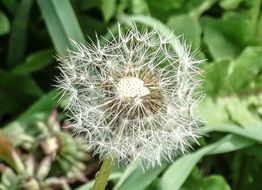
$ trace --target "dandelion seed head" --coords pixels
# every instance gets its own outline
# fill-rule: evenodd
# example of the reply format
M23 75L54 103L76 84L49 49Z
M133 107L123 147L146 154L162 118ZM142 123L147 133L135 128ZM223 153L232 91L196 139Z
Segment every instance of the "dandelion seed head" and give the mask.
M196 60L189 50L190 47L185 45L175 36L164 37L157 29L140 31L134 23L127 31L119 27L118 36L112 36L112 40L102 44L98 41L87 44L72 43L78 48L74 51L68 51L68 55L59 58L61 75L57 80L62 97L65 102L65 108L68 112L72 121L71 128L76 133L85 133L86 143L90 145L91 149L103 159L107 156L112 156L116 161L127 163L142 158L150 165L156 165L161 164L162 159L171 160L178 154L185 153L190 146L191 142L196 141L199 135L197 131L198 117L193 113L200 96L197 90L200 83L198 65L201 61Z
M132 98L145 96L149 94L150 94L150 90L146 87L144 85L144 81L141 80L141 79L134 77L125 77L121 79L120 79L118 83L117 84L117 92L120 98Z

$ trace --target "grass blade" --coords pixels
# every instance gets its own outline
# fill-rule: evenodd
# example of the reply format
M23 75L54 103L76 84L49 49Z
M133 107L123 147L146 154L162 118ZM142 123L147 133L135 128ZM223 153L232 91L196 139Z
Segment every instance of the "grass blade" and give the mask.
M38 4L43 15L45 21L47 25L48 30L53 42L57 52L60 54L66 53L65 52L67 48L72 48L70 41L70 39L72 39L78 42L84 42L84 36L82 32L69 0L37 0Z
M136 162L135 164L128 166L128 167L122 175L117 184L115 185L114 190L142 190L146 189L147 186L152 183L153 180L156 179L159 174L165 169L168 164L169 163L165 162L161 166L150 168L144 171L143 170L141 167L141 163L140 162Z
M202 157L208 154L223 153L230 151L234 151L254 144L254 141L247 141L244 143L239 143L239 139L237 139L241 137L237 137L233 135L228 135L226 136L220 140L212 144L206 146L202 148L195 152L180 158L169 167L163 175L161 179L161 190L178 190L183 184L195 166Z
M262 126L246 128L241 128L236 126L228 125L224 125L222 126L213 126L202 128L201 131L205 132L203 133L208 133L212 131L223 132L234 134L245 137L251 139L260 143L262 143Z
M11 28L12 30L8 44L8 49L7 62L9 66L10 67L18 63L23 58L25 51L26 47L27 31L28 24L30 11L31 10L32 0L22 0L19 5L17 9L13 23Z

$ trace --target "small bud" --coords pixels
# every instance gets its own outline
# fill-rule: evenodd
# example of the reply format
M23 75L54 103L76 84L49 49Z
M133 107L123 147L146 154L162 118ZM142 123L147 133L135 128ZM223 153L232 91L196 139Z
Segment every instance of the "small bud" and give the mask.
M23 184L23 190L40 190L41 189L39 184L37 180L35 178L31 178Z
M37 179L42 179L46 178L49 173L49 172L51 168L52 160L51 156L48 156L46 157L42 160L40 164L36 175L39 178Z
M25 170L25 169L24 165L22 161L15 150L13 150L12 153L13 159L15 164L15 168L18 173L23 174Z
M44 140L41 144L41 146L45 154L48 155L54 154L58 151L59 147L59 143L57 137L53 136L54 137L49 137L45 139Z

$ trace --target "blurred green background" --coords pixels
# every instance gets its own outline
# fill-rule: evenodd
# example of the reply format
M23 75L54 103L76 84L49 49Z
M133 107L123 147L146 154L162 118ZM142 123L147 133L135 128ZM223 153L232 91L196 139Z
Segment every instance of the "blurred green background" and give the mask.
M158 30L164 34L173 31L191 44L193 50L198 50L197 58L208 60L202 65L203 71L203 83L202 90L206 95L199 107L198 111L204 125L199 129L206 134L200 140L201 146L194 145L194 149L187 156L182 156L173 163L163 163L162 166L143 171L139 164L115 167L111 175L108 189L121 190L256 190L262 189L262 79L262 17L261 0L70 0L0 0L0 56L1 60L0 69L0 190L6 190L71 189L82 190L90 189L95 175L99 168L100 164L97 158L92 158L86 151L86 146L81 141L81 137L73 138L66 128L65 116L57 101L57 97L53 86L55 77L58 73L55 55L64 54L71 46L69 38L82 43L89 38L94 39L96 33L100 36L109 36L108 28L115 34L117 22L125 24L133 20L145 27L156 26Z

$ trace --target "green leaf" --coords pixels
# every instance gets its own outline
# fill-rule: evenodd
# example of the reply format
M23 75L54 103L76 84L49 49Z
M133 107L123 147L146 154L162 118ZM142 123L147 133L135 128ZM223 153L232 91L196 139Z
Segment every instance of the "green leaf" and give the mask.
M14 14L15 10L16 10L18 5L17 6L17 1L15 0L1 0L1 2L5 7L11 14Z
M156 179L159 174L164 170L167 165L167 162L165 162L160 166L158 166L144 170L143 169L140 161L137 162L129 166L128 167L122 175L122 176L117 183L114 188L116 190L143 190L155 179Z
M230 125L219 125L217 126L210 126L202 128L201 129L204 133L208 133L212 131L212 132L216 131L220 132L224 132L233 134L245 137L258 142L261 143L262 143L262 126L257 127L241 128L236 126Z
M42 13L47 26L48 30L53 42L57 52L61 54L65 53L67 48L72 49L70 48L74 48L70 42L70 39L74 40L77 42L84 42L85 40L82 32L69 0L37 0L39 6Z
M219 26L220 23L218 19L215 19L207 17L202 17L201 22L203 29L204 35L203 40L207 47L211 55L214 60L219 61L228 59L231 60L237 56L240 53L241 49L238 45L231 41L224 35L219 27L220 25Z
M176 161L166 170L161 179L161 190L178 190L182 185L194 167L201 158L215 147L214 145L208 145L210 146L206 146L198 151L188 155L180 158Z
M10 30L10 25L9 21L7 17L4 13L0 11L0 36L1 36L8 33Z
M54 59L54 57L53 57L55 53L53 49L45 49L47 50L42 50L38 52L32 54L28 56L24 63L19 65L16 67L11 71L12 73L21 74L27 74L40 70L50 64Z
M164 21L173 13L177 11L177 10L183 6L184 2L184 0L175 0L177 1L171 0L160 0L162 1L156 0L146 0L147 3L150 10L151 15L154 17Z
M244 138L241 136L235 135L231 135L228 141L225 141L224 143L217 146L210 152L207 154L210 155L219 154L227 152L231 152L237 150L252 146L253 145L257 143L257 142L248 138Z
M114 15L116 10L116 0L102 0L101 8L103 15L104 19L106 22L110 20Z
M262 41L262 14L260 14L257 26L256 37L257 41L259 41L261 45Z
M22 0L19 5L16 11L16 12L12 25L12 29L10 37L8 44L8 48L7 63L8 63L10 67L19 63L22 59L24 55L26 48L27 34L29 18L31 8L32 4L32 0Z
M257 190L261 189L261 184L262 174L260 171L262 170L262 166L261 161L252 155L248 154L244 154L240 152L241 153L237 154L236 160L232 160L232 163L238 162L238 165L236 165L232 164L233 176L232 176L235 183L233 183L233 189L241 190L245 190L249 189L254 190L252 189ZM261 149L261 146L259 146L258 149ZM246 150L248 151L250 148Z
M221 0L219 3L222 8L226 10L229 10L236 9L243 0Z
M41 113L48 113L52 111L58 104L58 99L57 92L55 91L50 91L49 93L43 96L34 103L23 113L15 120L9 124L5 127L4 126L4 131L8 133L12 133L12 131L16 131L17 126L22 126L20 125L29 122L33 120L35 115Z
M201 120L202 120L204 124L208 126L212 126L221 124L230 123L229 116L225 109L225 104L223 99L219 99L213 100L212 98L208 97L206 97L199 105L197 109L198 109L197 112Z
M12 97L11 98L9 94L4 91L1 91L0 96L0 103L1 107L0 111L0 115L6 114L10 114L11 115L17 113L15 112L18 112L16 111L21 109L21 106L18 101L17 103Z
M147 4L145 0L133 0L132 2L131 0L132 6L132 13L135 14L149 14L149 9Z
M235 122L244 127L253 127L262 126L262 122L261 119L249 110L248 111L248 106L245 101L241 101L238 97L229 97L231 98L226 98L224 99L225 107L230 116L231 120Z
M203 27L204 35L204 41L213 59L216 60L234 59L242 50L245 46L249 45L258 44L256 40L256 29L258 21L259 14L260 0L252 0L254 1L245 0L245 7L235 12L233 11L225 12L222 18L220 19L209 17L204 17L200 20Z
M101 34L104 33L106 26L106 25L103 21L103 20L89 16L90 15L80 15L79 20L80 23L82 27L83 33L86 34L89 38L94 39L95 39L97 34ZM85 24L88 23L88 25ZM96 33L94 32L95 30L96 32Z
M212 175L205 177L202 176L202 172L196 167L195 167L191 174L182 187L181 190L192 190L190 189L199 190L230 190L230 187L226 180L225 180L223 176L217 175Z
M228 61L219 61L204 65L203 69L205 73L203 79L204 81L203 90L211 96L226 95L236 93L242 94L256 92L256 90L259 90L259 86L253 84L257 79L262 71L262 47L247 47L236 60L230 62Z
M203 177L200 168L196 166L197 167L194 167L191 173L186 180L180 189L181 190L188 190L193 189L197 190L196 188L200 186L204 177Z
M18 104L20 108L27 106L32 102L32 100L36 99L43 94L43 91L29 75L24 75L8 73L2 73L0 76L0 87L2 91Z
M248 149L247 152L250 154L255 156L257 160L259 160L262 164L262 150L261 145L254 145Z
M260 47L247 47L243 52L238 58L238 59L232 62L230 66L230 71L231 71L228 77L228 87L231 92L239 92L250 89L251 88L252 82L255 80L256 76L260 75L262 71L262 48Z
M203 68L204 72L203 82L204 84L202 86L204 92L213 97L219 96L224 90L225 83L228 75L229 65L230 67L230 62L228 61L219 61L217 62L212 62L208 64L205 64Z
M200 159L204 156L208 154L212 154L212 151L217 152L219 146L219 153L223 153L229 151L234 151L244 147L243 144L236 144L240 141L236 141L234 136L230 135L228 135L226 136L220 140L212 144L206 146L193 153L192 153L180 158L176 161L166 170L161 179L161 190L178 190L182 185L194 167ZM252 143L254 142L250 141L250 145L254 144ZM228 148L229 144L231 148ZM232 149L232 144L234 145L233 147ZM247 145L244 146L245 148Z
M201 189L201 188L205 190L231 190L230 186L229 185L223 177L219 175L213 175L209 176L203 179L199 189Z
M186 11L190 13L188 14L192 16L195 18L199 18L202 14L213 6L218 0L197 0L195 1L186 1L186 5L185 5L187 10L189 11Z
M200 44L201 28L199 23L197 19L188 15L179 15L175 16L171 16L168 20L167 23L167 26L174 30L175 34L176 34L179 36L181 36L182 35L189 44L192 44L193 48L199 48Z
M262 122L259 115L260 102L260 96L253 95L248 97L244 99L241 99L237 96L220 97L214 100L209 97L207 97L199 104L197 112L201 119L207 126L222 125L226 123L229 124L233 124L237 123L241 127L255 127L262 126Z

